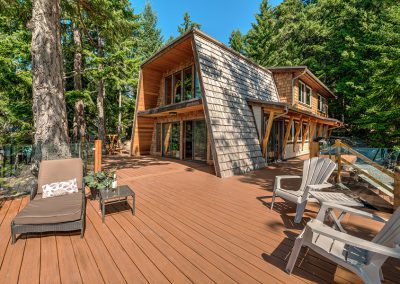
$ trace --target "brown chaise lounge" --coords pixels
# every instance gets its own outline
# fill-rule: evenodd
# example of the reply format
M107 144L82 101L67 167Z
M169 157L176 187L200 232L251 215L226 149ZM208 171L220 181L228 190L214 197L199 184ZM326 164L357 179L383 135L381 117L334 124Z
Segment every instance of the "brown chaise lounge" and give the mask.
M77 158L71 158L73 159L53 160L42 161L39 168L38 183L37 188L33 189L31 193L31 200L23 210L19 212L11 223L12 244L16 242L16 234L37 232L62 231L67 231L80 230L81 237L83 237L85 226L85 213L86 201L83 180L83 164L81 159ZM42 185L68 180L76 178L79 191L80 192L61 196L42 199Z

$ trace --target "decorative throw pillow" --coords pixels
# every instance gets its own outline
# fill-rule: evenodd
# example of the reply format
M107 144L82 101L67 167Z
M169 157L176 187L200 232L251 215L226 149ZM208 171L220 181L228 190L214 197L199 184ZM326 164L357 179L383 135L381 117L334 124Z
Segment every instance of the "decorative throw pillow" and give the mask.
M76 178L67 181L57 182L49 184L43 185L42 188L43 191L42 198L46 198L51 197L60 196L73 193L78 192L77 182Z

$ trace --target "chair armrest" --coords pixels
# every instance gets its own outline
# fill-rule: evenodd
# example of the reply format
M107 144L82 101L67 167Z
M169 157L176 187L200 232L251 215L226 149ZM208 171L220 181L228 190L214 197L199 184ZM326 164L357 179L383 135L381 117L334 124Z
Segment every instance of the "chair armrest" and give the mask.
M321 189L333 187L333 185L329 183L324 183L322 184L308 185L307 187L311 190L319 190Z
M303 201L307 200L310 191L318 191L322 189L332 187L333 185L329 183L325 183L323 184L307 185L304 191L304 193L302 197L302 201Z
M400 258L400 248L392 248L368 241L336 230L324 224L318 220L314 220L308 223L307 222L307 226L315 233L325 236L352 246L367 250L368 251L395 258Z
M281 180L284 179L297 179L302 178L301 176L293 175L280 175L275 177L275 182L274 186L275 190L277 188L281 188Z
M336 203L324 202L321 206L316 219L320 221L324 220L328 209L337 209L342 211L343 212L349 213L355 215L361 216L367 218L380 222L385 223L387 222L387 220L379 216L363 211L353 208L337 204Z

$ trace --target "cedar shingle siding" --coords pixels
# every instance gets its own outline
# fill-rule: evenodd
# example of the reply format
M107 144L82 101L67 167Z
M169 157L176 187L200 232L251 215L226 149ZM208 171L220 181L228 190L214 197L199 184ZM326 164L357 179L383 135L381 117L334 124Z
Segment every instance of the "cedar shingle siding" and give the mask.
M265 166L265 160L262 156L260 144L252 111L246 100L250 98L275 102L279 101L274 81L271 73L245 60L236 54L197 34L193 35L199 63L200 74L203 84L204 92L205 113L209 123L209 127L215 146L216 169L221 178L254 170Z

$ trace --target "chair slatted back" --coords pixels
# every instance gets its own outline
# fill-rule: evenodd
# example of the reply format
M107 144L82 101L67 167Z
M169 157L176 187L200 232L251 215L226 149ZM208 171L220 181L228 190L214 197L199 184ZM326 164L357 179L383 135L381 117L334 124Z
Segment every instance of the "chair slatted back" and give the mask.
M389 219L380 232L376 235L372 241L375 243L387 246L392 247L396 245L400 245L400 206L393 214L391 218Z
M302 183L300 187L301 192L302 190L303 192L307 185L316 185L325 183L328 179L334 170L336 166L335 162L330 159L326 158L312 157L314 158L309 159L304 162L303 168L303 172Z

